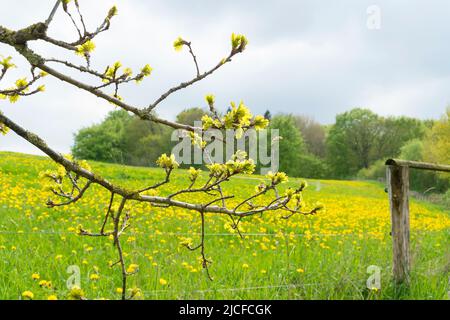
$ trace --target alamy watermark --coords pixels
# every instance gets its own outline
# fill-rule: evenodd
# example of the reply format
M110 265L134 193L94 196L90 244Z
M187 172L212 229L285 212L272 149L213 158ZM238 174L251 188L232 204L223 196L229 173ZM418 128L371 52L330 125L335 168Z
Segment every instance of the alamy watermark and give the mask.
M375 265L371 265L366 270L368 274L370 274L369 278L367 280L366 285L369 290L374 291L376 292L381 290L381 269L380 267Z
M382 14L380 6L376 5L372 5L368 7L366 11L367 15L367 20L366 24L368 29L371 30L380 30L382 26Z
M69 265L66 271L70 275L67 280L66 283L66 288L70 290L75 287L80 288L81 288L81 274L80 267L77 265L71 265L70 267Z
M229 129L225 130L214 129L202 130L202 122L195 122L197 128L192 136L184 130L176 130L172 133L171 140L178 142L172 150L178 164L193 165L198 165L216 163L222 164L230 160L237 151L245 151L248 155L260 168L260 174L265 176L269 171L278 172L279 166L279 142L281 138L278 129L271 129L257 130L252 128L245 131ZM198 138L199 142L194 141Z

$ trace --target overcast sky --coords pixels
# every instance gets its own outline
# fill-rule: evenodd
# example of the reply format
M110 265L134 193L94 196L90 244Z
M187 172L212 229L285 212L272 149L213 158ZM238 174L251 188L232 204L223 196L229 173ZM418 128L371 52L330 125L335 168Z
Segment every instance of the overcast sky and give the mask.
M172 43L178 35L192 42L202 70L210 67L227 55L230 48L229 37L232 32L244 33L251 40L248 49L210 78L167 99L157 110L160 115L172 119L183 109L191 107L205 107L203 96L208 93L216 94L219 108L225 111L231 100L242 100L256 113L262 113L268 108L273 113L284 112L310 115L322 123L332 123L336 114L357 107L367 107L382 115L404 115L423 118L438 118L450 102L450 29L448 25L450 2L446 0L380 0L376 1L356 0L271 0L184 1L180 0L116 0L80 1L87 23L92 31L115 3L120 13L114 19L110 30L97 38L92 64L103 71L106 65L118 60L136 71L148 62L154 69L153 75L138 86L132 84L120 93L131 104L144 108L165 90L182 81L189 80L194 74L194 67L187 52L178 53L173 50ZM114 106L75 88L46 77L46 93L26 98L13 105L0 99L0 110L17 122L44 137L53 148L68 153L73 142L73 134L80 128L99 122ZM0 0L4 9L0 16L0 24L11 29L17 29L38 21L45 20L54 4L54 0ZM68 19L60 10L48 33L55 38L72 41L77 37ZM13 134L0 138L0 149L32 153L37 153L35 149ZM32 47L46 57L56 57L82 63L82 58L42 43L32 43ZM17 68L0 84L2 88L9 86L16 79L27 75L28 68ZM21 58L10 48L0 44L0 55L13 55L18 66L26 66ZM374 5L381 10L380 29L370 29L367 25L377 26L377 11L367 9Z

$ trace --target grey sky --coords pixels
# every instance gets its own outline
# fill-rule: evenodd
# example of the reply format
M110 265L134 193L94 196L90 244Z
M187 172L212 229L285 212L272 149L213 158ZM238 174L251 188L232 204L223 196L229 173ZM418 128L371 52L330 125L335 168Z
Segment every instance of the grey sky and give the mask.
M231 100L243 100L256 113L263 113L267 108L274 112L288 112L310 115L322 123L331 123L336 114L354 107L367 107L383 115L405 115L423 118L438 118L450 102L450 29L448 25L450 2L443 0L380 0L376 1L356 0L239 1L123 0L80 1L89 26L94 29L114 3L118 6L119 14L113 21L111 30L96 39L97 48L93 56L93 65L102 71L106 65L118 60L136 71L148 62L154 69L153 76L138 86L133 84L122 90L121 95L133 105L144 107L173 85L191 78L194 74L193 65L187 53L176 53L172 47L173 40L180 35L192 42L203 70L216 63L229 52L229 39L231 32L245 33L250 41L248 50L207 80L167 99L157 110L160 115L173 119L178 112L188 107L205 106L203 98L206 93L215 93L219 105L224 111ZM88 94L52 79L46 79L47 92L24 99L13 105L0 99L0 109L16 121L46 138L51 146L63 152L69 152L74 133L80 128L100 121L113 106ZM54 0L0 0L8 14L0 13L0 24L10 28L19 28L46 18L53 4ZM67 40L73 39L75 35L65 15L60 11L50 29L52 36ZM35 149L12 134L0 138L0 149L36 153ZM63 51L41 43L31 45L42 54L82 62L82 60ZM367 7L375 4L381 8L381 30L367 29ZM0 86L4 87L16 79L27 74L27 69L16 69ZM0 54L17 56L16 64L24 66L23 60L9 48L0 44Z

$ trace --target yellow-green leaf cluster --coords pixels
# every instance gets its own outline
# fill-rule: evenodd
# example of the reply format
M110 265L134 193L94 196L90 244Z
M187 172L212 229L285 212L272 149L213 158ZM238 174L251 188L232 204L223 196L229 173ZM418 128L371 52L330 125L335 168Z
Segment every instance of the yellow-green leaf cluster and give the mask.
M5 99L7 96L11 104L12 103L16 103L19 99L21 94L25 93L29 91L29 84L26 78L22 78L15 81L15 86L16 87L7 89L14 92L9 93L6 95L0 95L0 99ZM39 88L38 89L40 92Z
M269 120L265 118L265 117L261 115L258 115L254 118L253 125L256 130L262 130L269 126Z
M181 37L179 37L174 41L173 46L176 51L181 51L183 47L186 43L186 41Z
M111 19L112 17L117 15L118 14L118 10L116 6L114 5L115 6L111 7L108 13L108 19Z
M247 159L247 154L243 151L237 151L235 155L233 155L231 159L224 164L214 163L206 166L210 172L210 177L220 178L224 178L229 177L233 175L240 174L251 174L255 171L256 165L252 159Z
M163 154L157 159L156 164L160 167L167 170L170 170L178 168L179 165L176 160L174 155L172 153L169 157L167 154Z
M39 178L43 183L44 189L49 191L61 189L64 183L64 179L67 175L67 171L65 167L61 165L57 165L56 170L46 170L39 173ZM69 154L64 156L64 158L72 162L77 166L88 171L91 171L91 168L87 161L83 160L78 160L74 159L73 155Z
M245 49L248 44L248 39L244 36L245 35L232 33L231 37L231 41L232 47L233 52L241 52L245 50Z
M261 130L266 128L269 124L269 120L260 115L254 117L247 106L241 101L238 105L231 101L231 109L224 117L220 119L216 118L214 119L209 115L204 115L201 120L202 120L202 126L203 130L207 130L211 128L220 129L224 128L227 129L236 129L236 138L241 138L245 130L246 130L252 127L257 130ZM215 97L212 95L207 95L205 98L206 102L211 106L215 103Z
M104 74L105 78L104 77L103 82L109 82L115 80L117 77L118 72L121 67L122 67L122 63L120 61L116 61L112 66L108 66ZM130 70L131 72L131 69Z
M252 115L248 107L241 101L238 106L233 102L231 102L231 110L226 114L224 118L225 128L228 129L236 129L245 127L250 126Z
M4 123L0 122L0 132L2 135L6 135L8 133L9 129Z
M0 64L3 68L3 72L11 68L17 67L11 62L12 58L13 57L9 56L0 60Z
M285 172L280 172L274 173L270 171L266 176L266 177L270 179L273 185L277 185L281 183L284 183L288 181L288 177Z
M195 132L189 132L192 144L192 145L196 146L195 145L202 149L203 149L206 147L207 143L205 140L203 140L201 136Z
M214 119L208 115L204 115L201 119L202 123L202 126L203 130L207 130L211 128L221 129L223 125L220 119Z
M153 68L148 64L146 64L141 70L141 72L137 75L135 79L137 83L141 82L144 78L150 76L153 70Z
M27 78L22 78L17 80L16 80L15 84L17 88L18 89L22 89L22 90L26 89L27 85L28 87L28 83L26 79Z
M9 98L10 103L16 103L19 99L21 97L17 94L10 94L12 95L8 95L8 100Z
M201 172L201 170L199 169L195 169L194 167L190 167L188 171L189 174L189 178L191 182L192 182L196 181L199 176Z
M214 105L215 101L215 96L213 94L209 94L207 95L206 95L205 99L208 105L210 106Z
M151 66L148 64L147 64L141 69L141 73L145 76L150 76L153 70Z
M227 170L226 165L218 163L212 163L214 164L207 165L207 167L210 173L210 177L219 178L223 176L223 175L227 173Z
M76 54L83 56L87 56L92 52L94 51L96 47L95 43L91 40L89 40L76 47Z
M256 166L253 160L252 159L248 159L242 160L237 159L235 160L231 160L227 161L226 165L227 169L230 174L230 175L239 174L253 174L255 170Z

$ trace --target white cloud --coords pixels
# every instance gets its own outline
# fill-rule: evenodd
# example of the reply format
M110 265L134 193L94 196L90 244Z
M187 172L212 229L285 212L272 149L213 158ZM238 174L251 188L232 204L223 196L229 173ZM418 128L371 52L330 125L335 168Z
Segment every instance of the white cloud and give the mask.
M155 1L131 0L81 1L89 28L94 29L115 2L119 9L119 15L115 17L109 31L96 39L97 47L92 63L100 70L117 59L136 70L148 62L155 69L152 77L139 86L129 85L121 94L133 105L144 107L173 85L191 78L194 72L192 61L188 53L176 53L170 45L179 34L192 41L203 70L215 64L228 53L230 32L242 32L250 38L248 50L210 78L171 97L161 104L157 111L162 116L172 118L184 108L204 105L203 96L211 92L216 94L219 106L225 111L230 100L242 99L256 112L264 112L268 107L273 113L280 112L306 113L325 123L332 122L336 114L357 106L369 107L382 114L402 114L424 118L438 117L450 100L450 62L450 44L442 40L450 38L450 30L447 26L449 3L441 0L423 1L397 1L379 0L378 4L382 10L382 30L369 32L366 27L366 8L373 3L368 0L347 0L344 5L338 1L292 0L204 1L159 0ZM0 109L19 123L32 129L47 139L50 145L64 152L69 151L75 130L101 120L112 106L80 90L47 78L47 92L21 101L13 107L0 100ZM8 2L10 15L1 15L0 24L10 28L17 29L46 18L53 4L46 1L22 0ZM69 40L76 36L65 15L60 12L51 26L50 33L53 37ZM0 139L0 149L34 152L36 150L11 134ZM81 62L80 58L43 43L35 43L31 46L46 56L54 56ZM0 54L16 56L19 68L2 86L27 73L26 63L10 48L0 44Z
M381 85L377 85L369 87L362 93L361 101L363 101L363 105L374 109L384 115L394 115L398 116L408 114L412 116L421 117L423 111L423 107L428 104L445 106L450 103L450 97L444 93L450 81L450 77L440 79L428 79L424 81L413 82L391 87ZM434 115L435 118L439 116L439 113Z

